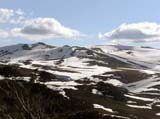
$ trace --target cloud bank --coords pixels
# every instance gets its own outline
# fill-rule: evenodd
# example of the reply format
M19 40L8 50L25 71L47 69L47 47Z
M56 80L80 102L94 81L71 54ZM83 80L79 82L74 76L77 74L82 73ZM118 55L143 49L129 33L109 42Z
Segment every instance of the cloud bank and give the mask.
M99 38L103 38L110 39L114 41L122 41L124 40L130 42L159 42L160 40L160 24L154 23L145 22L143 23L139 23L127 24L123 24L114 30L113 31L102 34L99 34Z
M0 9L0 23L15 24L21 24L20 27L14 26L16 27L11 28L8 30L0 29L0 38L16 38L18 37L23 38L28 40L37 41L47 39L63 38L70 39L75 39L80 38L86 36L77 30L67 27L66 27L60 23L60 22L53 18L31 18L29 19L24 17L24 13L25 14L22 10L2 9Z
M36 19L27 20L25 23L24 27L20 28L15 28L11 30L12 35L16 37L16 36L23 37L30 40L40 40L47 39L62 38L69 38L74 39L72 38L77 38L85 36L85 35L76 30L63 26L62 24L53 18L34 18Z

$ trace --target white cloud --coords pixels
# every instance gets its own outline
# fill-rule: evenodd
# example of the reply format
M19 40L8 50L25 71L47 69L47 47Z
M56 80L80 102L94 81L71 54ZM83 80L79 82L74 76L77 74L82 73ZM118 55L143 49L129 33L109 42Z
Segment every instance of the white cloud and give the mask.
M25 24L23 28L16 28L12 29L11 33L16 35L22 37L32 40L39 40L55 38L63 37L64 38L78 38L83 36L85 36L78 31L70 28L68 28L63 26L63 25L53 18L34 18L36 19L27 20L25 23Z
M110 32L109 32L102 34L100 32L99 37L99 38L103 38L110 39L114 41L123 41L140 42L159 42L160 40L160 24L154 23L145 22L143 23L139 23L127 24L123 24L116 29Z
M13 24L22 22L24 19L24 12L20 9L14 10L12 9L0 8L0 23L12 23Z
M10 20L10 18L14 15L14 11L11 9L5 9L1 8L0 11L0 23L4 23Z
M0 37L3 38L8 38L6 37L14 38L19 37L24 38L30 40L37 41L46 39L63 38L75 39L78 38L85 36L85 35L76 30L63 26L63 25L53 18L36 18L34 19L26 20L23 27L17 27L13 28L8 31L0 31L0 34L4 34L1 36Z

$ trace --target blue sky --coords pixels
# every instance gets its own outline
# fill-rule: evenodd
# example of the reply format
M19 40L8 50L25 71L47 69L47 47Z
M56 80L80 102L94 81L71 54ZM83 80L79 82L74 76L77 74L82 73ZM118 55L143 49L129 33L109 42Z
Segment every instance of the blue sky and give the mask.
M76 33L76 38L68 37L68 35L64 37L64 34L59 37L50 37L47 39L43 39L38 40L44 42L55 45L66 45L64 44L73 45L84 45L82 46L109 43L116 40L116 41L128 44L135 44L135 40L131 38L132 43L128 40L120 40L123 38L115 37L118 39L113 39L113 34L109 36L104 34L121 28L122 23L126 23L129 25L124 27L125 28L132 27L133 25L130 26L130 24L135 24L147 22L147 26L151 27L151 31L153 25L149 23L156 23L159 29L160 17L160 12L159 14L160 9L159 4L160 6L160 0L44 0L46 1L40 0L0 0L0 8L16 10L21 9L24 13L25 19L36 19L40 17L43 18L53 18L63 25L64 27L72 29L80 32L86 35L86 36L78 38ZM0 42L1 46L6 45L20 43L26 43L37 42L37 40L28 39L28 36L19 37L15 37L5 37L1 38ZM11 29L15 27L26 27L19 23L14 24L6 22L7 23L0 23L1 30ZM151 41L145 39L138 43L135 45L149 45L159 47L159 40L154 40L155 38ZM103 38L98 38L98 33L102 33ZM153 33L156 35L156 39L160 39L157 35L160 32ZM145 32L145 36L148 36L148 32ZM136 31L139 28L139 27L136 27ZM140 33L144 28L140 28L141 29ZM154 34L152 33L153 34L149 34L150 36ZM39 20L40 24L42 22ZM125 38L127 37L122 37Z

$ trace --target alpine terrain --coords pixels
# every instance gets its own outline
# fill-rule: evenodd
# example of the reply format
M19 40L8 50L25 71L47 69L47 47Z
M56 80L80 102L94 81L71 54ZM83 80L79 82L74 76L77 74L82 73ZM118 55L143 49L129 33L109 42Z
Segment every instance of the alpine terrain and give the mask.
M160 119L160 49L156 49L151 47L138 47L118 45L98 45L90 47L67 46L67 45L60 47L48 45L41 42L33 44L20 44L2 47L0 49L0 119Z

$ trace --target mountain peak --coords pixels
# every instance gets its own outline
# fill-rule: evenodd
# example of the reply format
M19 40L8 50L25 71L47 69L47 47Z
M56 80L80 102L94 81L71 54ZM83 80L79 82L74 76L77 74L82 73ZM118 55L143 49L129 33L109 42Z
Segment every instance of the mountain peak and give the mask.
M37 48L35 49L42 48L40 49L51 48L55 48L55 46L49 45L42 42L36 42L38 43L31 44L31 48L33 49Z

